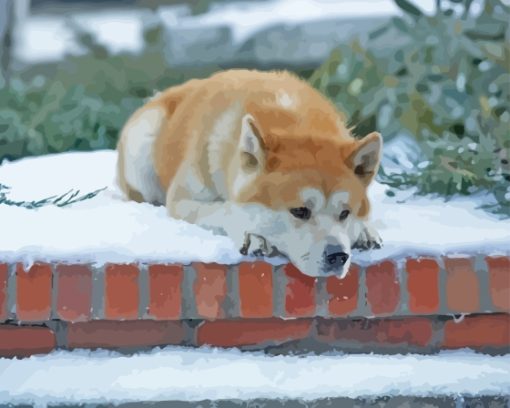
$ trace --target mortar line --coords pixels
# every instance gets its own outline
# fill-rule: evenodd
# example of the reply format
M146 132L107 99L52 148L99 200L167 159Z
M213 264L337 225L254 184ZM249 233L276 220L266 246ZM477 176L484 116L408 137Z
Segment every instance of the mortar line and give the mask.
M325 318L329 318L329 294L327 291L327 278L323 277L321 278L316 278L315 292L316 298L316 315Z
M181 284L181 302L182 318L189 319L195 319L199 317L198 315L193 287L197 275L192 263L188 265L182 265L183 271L183 278Z
M138 314L139 318L144 319L148 318L149 299L150 295L149 289L148 266L147 264L138 264L139 274L138 279L139 295Z
M272 266L273 280L273 289L272 293L273 309L273 317L283 318L287 317L285 307L285 294L286 286L288 278L286 276L284 269L284 265L278 265L276 266Z
M409 293L407 285L407 279L408 275L406 266L407 260L406 258L400 258L394 261L396 268L396 275L399 282L400 288L400 294L399 305L396 312L400 312L400 316L407 316L411 314L409 310ZM420 257L415 257L416 260Z
M239 272L239 264L235 264L230 266L231 270L230 286L229 288L230 294L232 301L232 315L231 317L235 318L239 318L241 315L241 302L240 295Z
M58 279L57 265L50 263L51 273L51 302L50 319L58 319L57 307L58 291L59 284Z
M495 309L492 300L490 288L488 265L485 259L485 255L477 254L472 261L474 270L479 284L479 289L478 287L480 306L480 311L487 312L494 311Z
M104 305L105 291L105 281L106 265L99 267L91 265L92 275L93 278L92 283L92 319L104 319L104 311L105 303Z
M448 273L446 269L445 264L443 257L436 257L436 261L439 267L439 313L444 315L448 315L447 298L447 287Z
M16 307L17 283L16 274L17 264L13 263L8 265L7 288L7 318L17 321L16 314Z
M356 313L361 317L367 318L372 315L368 303L367 298L366 275L367 266L359 266L358 285L358 298L357 309Z

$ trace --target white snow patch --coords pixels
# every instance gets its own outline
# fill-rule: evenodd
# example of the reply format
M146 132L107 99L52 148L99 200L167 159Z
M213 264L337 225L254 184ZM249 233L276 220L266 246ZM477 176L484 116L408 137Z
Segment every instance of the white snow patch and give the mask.
M24 20L18 27L17 43L14 51L16 58L25 62L33 63L57 59L61 59L68 53L77 53L79 48L75 41L72 31L66 25L64 19L57 19L50 17L42 16Z
M29 264L34 261L90 262L101 264L108 262L171 262L186 263L196 261L235 264L244 259L229 238L215 235L197 226L169 218L164 207L156 207L149 204L126 201L115 184L116 151L98 151L83 153L69 153L22 159L15 162L5 162L0 167L0 183L13 187L8 197L14 200L37 200L53 195L59 195L71 189L80 189L83 193L106 187L97 197L63 208L48 206L32 210L0 204L0 217L2 229L0 236L0 259L5 262L22 262ZM353 253L354 262L363 265L385 259L420 255L469 254L508 254L510 250L510 219L502 220L478 208L483 202L483 196L476 199L460 198L446 202L440 198L408 196L405 203L399 203L405 193L390 198L385 195L385 186L375 183L370 192L372 203L372 220L384 240L384 249ZM285 260L278 258L269 260L275 264L282 264Z
M125 10L116 10L115 12L87 13L79 13L69 16L49 15L31 16L21 22L17 30L17 38L18 42L15 52L17 58L25 62L32 63L62 59L67 54L79 54L84 52L77 43L71 23L92 34L99 43L107 47L111 53L130 52L140 52L144 47L143 34L143 21L151 17L147 11Z
M488 356L465 350L441 353L437 355L339 355L269 356L265 354L206 348L192 349L180 347L169 347L129 356L107 351L57 351L45 356L35 356L25 359L0 359L0 403L36 403L40 405L52 403L117 403L135 401L191 401L224 399L287 398L310 400L328 397L366 397L388 395L421 396L464 395L508 395L510 391L510 355Z
M409 135L403 134L399 134L388 142L384 142L383 156L381 163L386 173L393 174L411 173L416 171L416 167L423 163L423 159L420 147L416 139Z
M234 44L240 44L247 40L254 34L259 31L278 24L294 25L306 22L319 21L327 19L341 18L345 19L387 17L400 14L400 9L393 2L386 0L360 0L356 1L348 0L337 1L325 0L271 0L273 1L236 2L221 4L214 4L209 12L194 16L181 16L175 19L175 13L170 9L163 9L160 14L163 19L168 25L183 28L192 28L222 26L228 26L232 31ZM432 11L434 7L432 0L425 0L420 6L426 11Z

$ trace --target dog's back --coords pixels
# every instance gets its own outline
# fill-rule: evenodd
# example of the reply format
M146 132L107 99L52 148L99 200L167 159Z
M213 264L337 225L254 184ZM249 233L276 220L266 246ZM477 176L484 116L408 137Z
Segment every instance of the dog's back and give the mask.
M185 161L188 168L195 169L180 177L187 178L181 181L188 186L192 193L206 200L219 196L225 199L228 194L229 174L228 163L234 155L240 131L240 120L244 112L250 111L268 126L276 129L286 127L290 133L297 122L301 128L314 128L315 132L322 130L321 136L337 138L342 135L350 139L346 130L338 128L344 126L339 114L329 102L310 86L293 75L286 72L266 72L243 70L231 70L218 73L206 79L189 81L179 86L172 87L156 96L133 114L123 129L119 141L118 182L128 197L133 200L164 204L167 190ZM302 110L311 107L316 111L314 123L302 123L311 115L301 115ZM299 138L299 132L294 132L294 137ZM295 118L300 116L301 122Z

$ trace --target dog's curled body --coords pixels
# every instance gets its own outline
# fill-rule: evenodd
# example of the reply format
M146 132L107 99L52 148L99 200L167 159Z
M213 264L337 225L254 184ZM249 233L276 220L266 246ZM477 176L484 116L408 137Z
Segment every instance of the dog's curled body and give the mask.
M132 115L122 130L118 145L118 183L130 199L165 205L170 216L188 221L230 236L241 249L247 235L252 233L260 247L251 248L265 253L273 246L286 255L305 273L314 276L333 274L343 276L349 268L351 247L357 245L370 247L381 244L378 235L364 223L370 209L366 189L378 168L382 141L379 134L373 133L360 140L354 139L347 128L343 116L327 99L305 82L287 72L264 72L244 70L228 70L204 79L192 80L158 94Z

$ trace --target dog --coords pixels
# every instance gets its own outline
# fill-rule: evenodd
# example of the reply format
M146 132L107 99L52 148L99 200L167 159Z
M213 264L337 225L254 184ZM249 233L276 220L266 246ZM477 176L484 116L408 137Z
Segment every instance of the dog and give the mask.
M226 70L204 79L194 79L161 92L133 114L122 129L118 144L118 183L128 198L136 201L165 205L170 216L193 223L230 237L243 254L270 256L283 253L302 273L311 276L345 276L351 263L351 248L369 249L381 247L381 238L367 221L370 205L366 191L378 170L382 147L382 137L376 131L358 140L352 136L344 117L323 95L298 77L288 72L264 72L253 70Z

